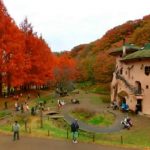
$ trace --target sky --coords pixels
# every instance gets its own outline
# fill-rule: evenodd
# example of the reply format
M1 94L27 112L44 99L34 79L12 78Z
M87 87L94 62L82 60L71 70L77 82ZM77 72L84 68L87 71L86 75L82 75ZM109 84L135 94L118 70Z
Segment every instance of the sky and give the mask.
M139 19L146 15L150 14L150 0L3 0L4 3L10 15L15 21L19 25L23 21L26 16L31 24L32 24L34 31L43 36L43 37L51 48L52 51L58 52L66 50L71 50L75 46L82 44L91 42L96 40L100 38L110 29L116 26L124 23L131 20Z

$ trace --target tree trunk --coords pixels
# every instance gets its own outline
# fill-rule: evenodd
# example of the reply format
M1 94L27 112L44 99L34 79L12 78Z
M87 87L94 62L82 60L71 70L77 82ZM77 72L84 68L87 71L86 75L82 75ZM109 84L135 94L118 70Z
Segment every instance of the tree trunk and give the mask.
M7 76L7 84L8 88L7 91L8 95L10 95L11 83L11 75L8 71Z

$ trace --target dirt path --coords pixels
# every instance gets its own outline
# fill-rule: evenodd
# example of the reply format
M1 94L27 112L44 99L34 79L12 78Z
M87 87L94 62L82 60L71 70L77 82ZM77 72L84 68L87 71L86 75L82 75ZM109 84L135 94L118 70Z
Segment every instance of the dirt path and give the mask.
M0 135L0 150L86 150L84 149L89 150L137 150L139 149L123 148L117 147L103 146L95 144L88 144L82 143L74 144L70 141L66 140L67 141L61 140L54 140L48 139L38 138L20 137L22 138L18 141L13 141L11 136L5 135Z

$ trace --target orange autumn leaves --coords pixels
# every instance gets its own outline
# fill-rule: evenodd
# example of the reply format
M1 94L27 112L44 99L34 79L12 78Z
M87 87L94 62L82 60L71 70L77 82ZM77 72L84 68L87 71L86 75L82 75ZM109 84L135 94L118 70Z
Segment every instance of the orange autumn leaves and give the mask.
M76 61L70 57L67 53L63 53L65 54L58 56L60 57L55 57L54 61L55 59L54 71L53 69L54 73L54 78L55 76L54 80L57 84L59 83L60 85L60 82L63 86L65 83L65 82L70 81L72 81L76 79L77 75L76 65Z
M18 27L8 13L4 5L2 0L0 0L0 91L2 91L2 85L4 84L8 87L8 91L12 86L15 87L23 86L40 85L46 84L50 81L56 82L56 80L63 80L60 78L66 78L66 80L75 79L75 73L76 64L74 60L65 54L60 57L55 56L51 51L50 47L48 45L45 41L42 36L38 36L38 34L32 30L33 28L26 18L20 25L20 27ZM59 70L59 73L56 77L56 71L54 70Z

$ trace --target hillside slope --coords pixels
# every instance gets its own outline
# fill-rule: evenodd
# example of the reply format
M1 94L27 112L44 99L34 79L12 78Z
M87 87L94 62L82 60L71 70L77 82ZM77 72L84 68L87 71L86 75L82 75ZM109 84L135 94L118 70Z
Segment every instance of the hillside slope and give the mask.
M70 54L72 57L77 59L78 64L78 68L77 68L79 72L78 77L78 81L90 81L98 83L108 83L110 82L112 77L112 73L114 69L115 59L113 58L108 54L110 50L120 47L122 44L123 39L125 39L127 43L133 43L139 46L143 46L146 43L150 42L150 15L147 15L140 19L132 21L128 21L125 23L121 25L115 27L106 32L104 36L101 38L88 44L84 44L76 46L71 50Z

